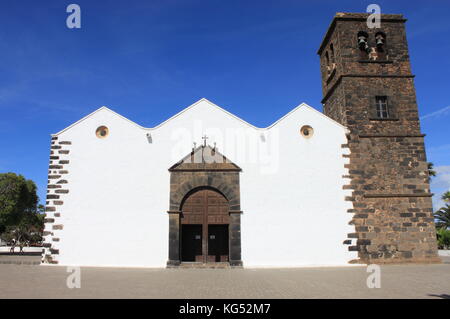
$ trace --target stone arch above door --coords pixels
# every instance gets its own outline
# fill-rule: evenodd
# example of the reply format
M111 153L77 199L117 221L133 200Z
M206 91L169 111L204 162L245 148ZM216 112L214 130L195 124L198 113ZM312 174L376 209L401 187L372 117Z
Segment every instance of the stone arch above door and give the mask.
M240 209L240 188L239 175L241 171L240 167L230 161L215 149L209 146L200 146L170 168L170 204L168 212L169 214L169 255L168 266L175 266L180 264L180 216L183 200L191 191L204 187L215 189L225 196L229 203L230 224L229 228L230 236L230 264L233 266L242 266L241 256L240 215L242 212Z
M170 211L176 211L181 209L182 202L188 193L197 188L204 187L209 187L217 190L224 195L230 204L230 210L240 210L240 205L239 172L219 171L171 171L170 204Z

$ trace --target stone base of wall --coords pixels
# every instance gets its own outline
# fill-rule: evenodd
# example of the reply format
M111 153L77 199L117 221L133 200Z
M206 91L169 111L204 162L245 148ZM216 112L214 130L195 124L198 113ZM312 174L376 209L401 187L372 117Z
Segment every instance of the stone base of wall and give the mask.
M428 258L399 258L385 259L379 258L381 259L375 259L365 260L359 259L352 260L348 263L350 264L378 264L383 265L388 264L392 265L399 264L438 264L442 263L442 260L438 257L430 257Z
M242 265L238 266L233 265L227 262L217 262L215 263L181 263L177 266L169 266L168 264L167 268L176 268L181 269L179 268L199 269L222 269L239 268L243 268Z

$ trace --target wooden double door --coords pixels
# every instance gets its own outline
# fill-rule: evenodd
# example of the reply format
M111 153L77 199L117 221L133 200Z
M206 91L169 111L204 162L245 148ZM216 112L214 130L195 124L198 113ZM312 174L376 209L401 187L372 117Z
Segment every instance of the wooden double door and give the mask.
M201 189L188 195L182 206L181 225L181 262L228 262L229 256L229 205L227 199L217 191L209 189Z

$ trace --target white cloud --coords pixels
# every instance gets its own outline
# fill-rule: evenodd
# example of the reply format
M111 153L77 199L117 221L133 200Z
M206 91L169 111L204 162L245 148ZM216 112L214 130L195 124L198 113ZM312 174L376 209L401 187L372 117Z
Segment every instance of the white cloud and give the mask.
M432 147L427 148L427 151L433 152L442 151L450 150L450 144L443 144L443 145Z
M441 197L443 193L450 190L450 166L439 166L435 168L436 173L436 177L433 177L431 181L431 187L433 193L434 191L435 195L433 197L433 203L434 211L444 206L444 202L442 201Z
M450 186L450 166L437 166L435 169L437 175L433 180L432 185L433 183L435 187L442 188L449 188Z
M438 116L442 116L446 115L450 113L450 106L448 106L431 113L429 113L421 117L420 116L420 120L424 120L425 119L434 117Z

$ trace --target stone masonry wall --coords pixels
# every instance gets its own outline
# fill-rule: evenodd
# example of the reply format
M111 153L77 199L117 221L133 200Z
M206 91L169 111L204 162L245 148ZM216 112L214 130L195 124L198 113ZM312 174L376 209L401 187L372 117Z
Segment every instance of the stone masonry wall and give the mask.
M428 180L423 141L423 137L378 137L374 138L360 137L353 135L348 143L351 151L349 169L350 182L348 187L353 190L352 196L346 199L353 202L353 208L348 211L353 214L351 222L355 227L355 233L349 234L349 238L357 239L356 244L348 248L359 252L360 261L373 263L407 261L435 261L437 251L436 238Z
M61 222L61 209L64 203L64 198L69 192L68 183L68 178L70 161L69 158L71 141L58 141L58 137L52 137L51 144L50 158L48 175L47 198L45 211L46 211L44 234L44 249L42 259L43 263L58 264L60 236L64 226Z

